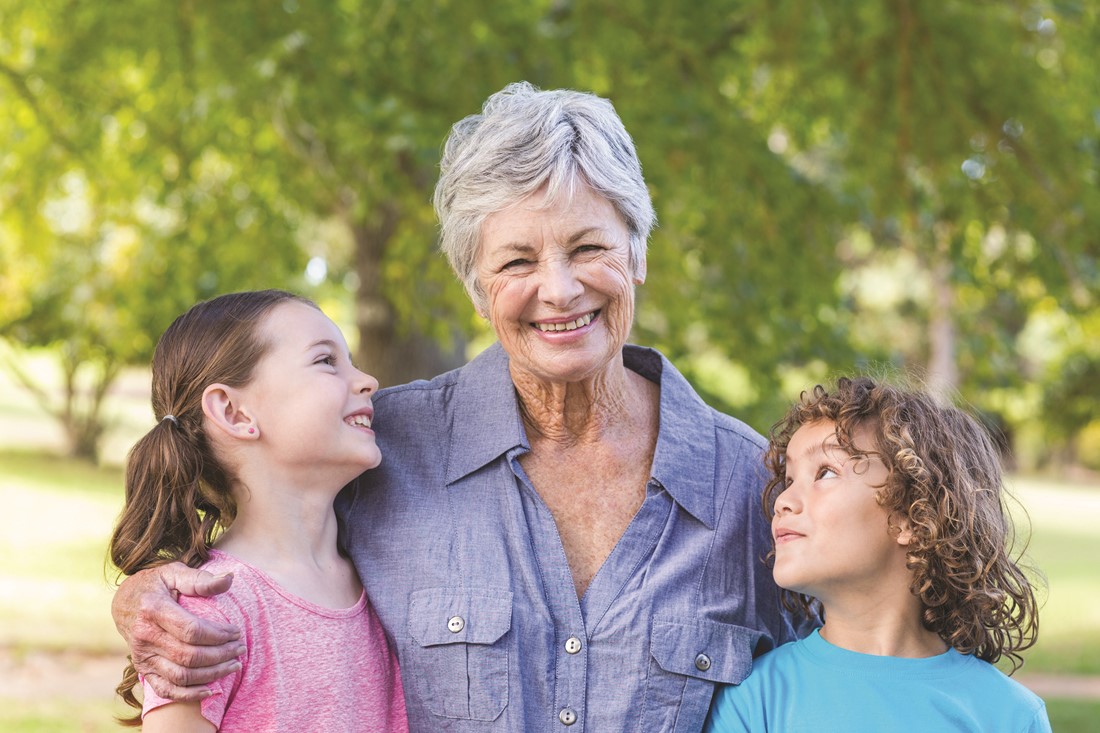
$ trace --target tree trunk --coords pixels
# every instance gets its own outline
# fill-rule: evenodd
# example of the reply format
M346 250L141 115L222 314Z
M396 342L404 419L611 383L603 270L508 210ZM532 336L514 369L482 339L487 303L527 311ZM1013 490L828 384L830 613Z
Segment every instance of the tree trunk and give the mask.
M461 365L464 361L463 345L458 339L448 351L431 338L418 333L402 333L397 327L395 309L384 294L382 278L385 250L399 223L400 210L396 202L391 201L379 206L375 223L358 222L351 225L355 243L355 267L359 280L355 312L359 338L356 360L363 369L377 378L381 386L390 386L421 378L428 378Z
M953 312L955 292L951 274L952 263L948 249L951 241L945 234L937 232L934 258L929 269L932 281L932 298L930 306L929 337L928 385L933 394L942 399L949 401L958 389L959 377L956 353L957 330Z

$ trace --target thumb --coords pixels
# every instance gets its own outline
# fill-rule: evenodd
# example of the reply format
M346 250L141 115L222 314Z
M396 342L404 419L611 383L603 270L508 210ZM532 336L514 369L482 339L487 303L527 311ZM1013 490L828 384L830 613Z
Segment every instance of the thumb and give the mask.
M224 592L230 588L233 578L232 573L216 575L204 570L198 570L177 562L163 567L162 580L169 589L183 595L210 597Z

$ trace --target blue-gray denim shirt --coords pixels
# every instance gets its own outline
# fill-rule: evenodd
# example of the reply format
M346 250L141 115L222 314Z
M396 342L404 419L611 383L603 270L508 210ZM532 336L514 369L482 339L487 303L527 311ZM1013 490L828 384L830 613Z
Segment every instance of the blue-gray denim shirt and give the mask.
M344 541L399 656L412 732L481 731L588 733L679 731L698 733L702 728L716 683L739 683L750 671L752 657L799 635L779 604L777 590L762 559L770 549L769 527L760 509L763 439L744 424L705 405L678 371L656 351L628 345L623 351L626 366L661 386L659 435L645 501L582 598L578 599L555 521L525 475L517 459L529 449L503 349L497 343L464 367L433 379L382 390L376 397L374 423L383 455L381 466L364 474L338 501Z

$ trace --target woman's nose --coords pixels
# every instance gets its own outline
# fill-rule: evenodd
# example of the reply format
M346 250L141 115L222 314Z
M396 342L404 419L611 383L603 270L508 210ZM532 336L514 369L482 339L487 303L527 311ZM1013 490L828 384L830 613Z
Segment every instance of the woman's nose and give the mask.
M552 261L540 268L539 297L543 302L560 307L567 306L583 293L584 288L570 264L566 262Z

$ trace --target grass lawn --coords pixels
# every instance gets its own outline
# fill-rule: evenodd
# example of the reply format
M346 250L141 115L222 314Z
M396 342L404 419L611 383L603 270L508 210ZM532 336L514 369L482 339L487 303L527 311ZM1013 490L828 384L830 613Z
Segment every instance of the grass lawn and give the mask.
M107 444L105 468L54 457L61 436L55 425L0 375L0 502L9 517L0 536L0 680L0 730L22 733L118 730L111 717L126 711L112 697L126 655L109 616L113 576L105 564L106 542L123 500L121 463L126 449L151 422L143 374L127 375L111 400L117 426ZM1100 579L1093 564L1100 555L1100 486L1069 485L1036 478L1012 477L1010 484L1030 519L1031 531L1027 557L1047 578L1039 644L1027 653L1022 675L1048 673L1100 675ZM1054 730L1066 733L1093 730L1100 717L1100 701L1047 699Z

